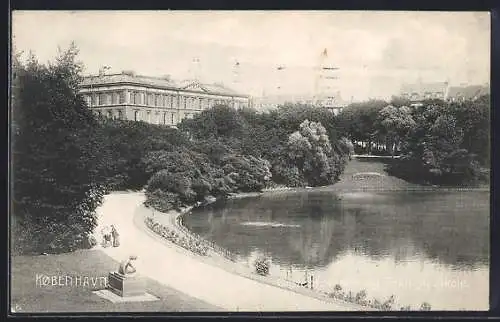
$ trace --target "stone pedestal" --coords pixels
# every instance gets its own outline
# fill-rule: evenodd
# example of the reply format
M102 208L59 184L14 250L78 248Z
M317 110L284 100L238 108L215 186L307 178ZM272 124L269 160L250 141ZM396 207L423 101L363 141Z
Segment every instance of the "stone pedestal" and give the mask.
M123 275L117 272L110 272L108 278L108 286L109 290L118 295L124 297L143 295L146 293L145 288L145 283L142 279L135 275Z

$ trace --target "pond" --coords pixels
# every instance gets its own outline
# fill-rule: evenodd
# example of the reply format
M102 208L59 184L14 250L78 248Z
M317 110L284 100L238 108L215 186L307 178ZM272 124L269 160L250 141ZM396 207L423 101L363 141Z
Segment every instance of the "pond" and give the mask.
M317 191L313 189L307 191L265 194L255 197L227 200L196 210L184 219L184 224L191 230L236 254L239 261L252 265L257 257L264 255L272 260L270 274L299 283L309 282L312 275L314 289L331 291L337 283L346 291L356 292L365 290L369 298L384 300L394 294L397 303L419 309L421 302L429 302L434 310L483 310L489 308L489 192L477 191L404 191L339 193L332 189Z

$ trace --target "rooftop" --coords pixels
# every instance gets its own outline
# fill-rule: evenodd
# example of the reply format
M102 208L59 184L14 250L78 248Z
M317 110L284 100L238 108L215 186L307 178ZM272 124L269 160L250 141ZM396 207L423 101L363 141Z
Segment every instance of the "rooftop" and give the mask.
M448 87L448 82L434 82L430 83L426 83L408 84L404 84L401 89L402 94L403 93L420 93L418 94L428 93L445 92Z
M85 76L81 85L83 87L98 86L114 84L131 84L155 87L159 88L190 91L231 96L248 97L221 84L209 84L201 83L196 80L188 80L181 82L176 82L167 76L163 77L154 77L141 75L137 75L132 72L125 71L121 73L102 75L93 75Z
M458 98L473 99L473 98L488 94L490 93L490 89L489 86L483 85L471 85L469 86L458 86L450 87L448 95L449 98Z

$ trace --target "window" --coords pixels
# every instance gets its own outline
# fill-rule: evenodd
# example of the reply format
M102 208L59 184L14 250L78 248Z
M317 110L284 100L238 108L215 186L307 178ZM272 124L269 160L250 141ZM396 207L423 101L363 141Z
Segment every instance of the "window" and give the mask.
M172 113L171 116L171 124L175 124L175 113Z
M139 112L140 111L136 110L134 112L134 119L135 121L139 121Z
M124 119L123 115L123 111L122 110L118 110L118 119L123 120Z
M174 103L174 107L176 108L180 108L181 105L180 101L180 97L178 94L176 97L175 95Z
M147 115L146 120L147 122L151 122L151 112L149 111L147 111Z
M163 124L166 124L166 114L168 113L164 112L163 115Z
M104 96L104 104L107 105L111 105L112 101L112 93L105 93Z
M126 95L127 95L126 91L121 91L119 94L119 104L125 104L126 102Z
M115 105L119 103L119 93L112 93L112 104Z
M141 94L139 92L135 92L134 95L134 101L133 103L137 105L141 104Z
M104 105L104 102L105 98L103 93L99 93L101 94L98 94L97 101L97 105Z
M91 97L91 104L89 105L94 106L98 105L97 104L97 99L98 99L96 94L92 94Z
M148 98L147 105L152 106L156 105L155 104L154 99L154 94L148 94Z
M90 95L84 95L84 99L87 105L90 106L91 106L92 100L92 99Z

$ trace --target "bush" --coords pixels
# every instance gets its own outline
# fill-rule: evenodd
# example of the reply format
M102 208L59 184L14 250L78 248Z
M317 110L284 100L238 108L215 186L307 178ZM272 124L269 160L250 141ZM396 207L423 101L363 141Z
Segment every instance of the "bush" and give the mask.
M162 212L167 212L173 209L178 209L182 204L178 195L177 194L159 189L152 191L146 190L146 196L147 198L145 202L144 201L145 206L150 207L157 209Z
M97 244L97 238L96 240L95 236L89 234L85 240L84 238L84 242L83 247L85 249L90 249L96 246Z
M256 260L254 264L255 265L256 273L260 275L266 276L269 274L270 264L268 259L261 257Z

